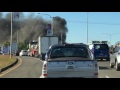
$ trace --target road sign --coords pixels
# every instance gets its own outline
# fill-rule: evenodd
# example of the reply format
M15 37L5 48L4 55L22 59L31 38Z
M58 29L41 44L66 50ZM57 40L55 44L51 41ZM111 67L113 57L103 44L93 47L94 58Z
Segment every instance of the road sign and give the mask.
M8 45L7 47L3 47L2 50L3 53L5 54L9 54L9 49L10 49Z
M20 19L20 12L13 12L13 21L19 21Z
M52 36L52 33L51 24L48 24L47 32L47 36Z

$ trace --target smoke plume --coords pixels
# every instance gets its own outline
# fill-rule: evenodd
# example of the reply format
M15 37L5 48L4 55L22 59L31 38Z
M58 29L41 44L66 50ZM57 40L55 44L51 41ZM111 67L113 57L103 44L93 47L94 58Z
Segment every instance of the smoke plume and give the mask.
M33 13L29 14L27 18L24 17L24 13L21 13L22 19L23 20L17 21L13 21L13 33L12 31L13 37L13 42L16 42L17 40L17 35L18 33L18 38L19 42L23 42L25 41L29 42L29 41L38 39L39 36L46 36L47 32L47 27L49 23L50 25L51 21L45 20L42 18L38 16L34 16L36 15ZM11 29L11 14L9 13L7 13L4 17L2 12L1 14L0 12L0 43L3 43L5 41L10 41ZM64 43L66 39L66 34L68 31L67 27L67 23L65 19L58 16L57 16L53 18L53 24L54 36L58 36L60 41L61 41L61 32L63 37L62 40Z

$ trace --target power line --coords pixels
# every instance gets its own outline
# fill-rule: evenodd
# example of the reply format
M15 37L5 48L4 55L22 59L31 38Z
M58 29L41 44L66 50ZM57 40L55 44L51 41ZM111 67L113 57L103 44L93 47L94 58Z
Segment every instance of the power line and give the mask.
M94 22L88 22L89 24L97 24L110 25L120 25L120 23L106 23ZM67 20L67 22L76 23L85 23L86 25L87 22L81 21L71 21Z

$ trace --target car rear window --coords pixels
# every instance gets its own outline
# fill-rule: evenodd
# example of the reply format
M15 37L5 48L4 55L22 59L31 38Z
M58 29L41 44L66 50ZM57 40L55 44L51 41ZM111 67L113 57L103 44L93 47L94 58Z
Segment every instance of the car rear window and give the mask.
M50 57L53 58L66 57L79 57L88 58L88 52L87 48L83 47L56 47L51 50L51 54Z
M27 52L27 50L23 50L23 52Z
M95 44L94 47L94 49L98 50L101 49L109 49L108 45L106 44Z

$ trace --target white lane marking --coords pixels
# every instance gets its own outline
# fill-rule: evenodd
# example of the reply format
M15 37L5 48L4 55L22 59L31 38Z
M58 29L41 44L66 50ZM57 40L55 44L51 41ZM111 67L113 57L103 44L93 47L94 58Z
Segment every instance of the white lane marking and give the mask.
M106 76L106 78L111 78L107 76Z

